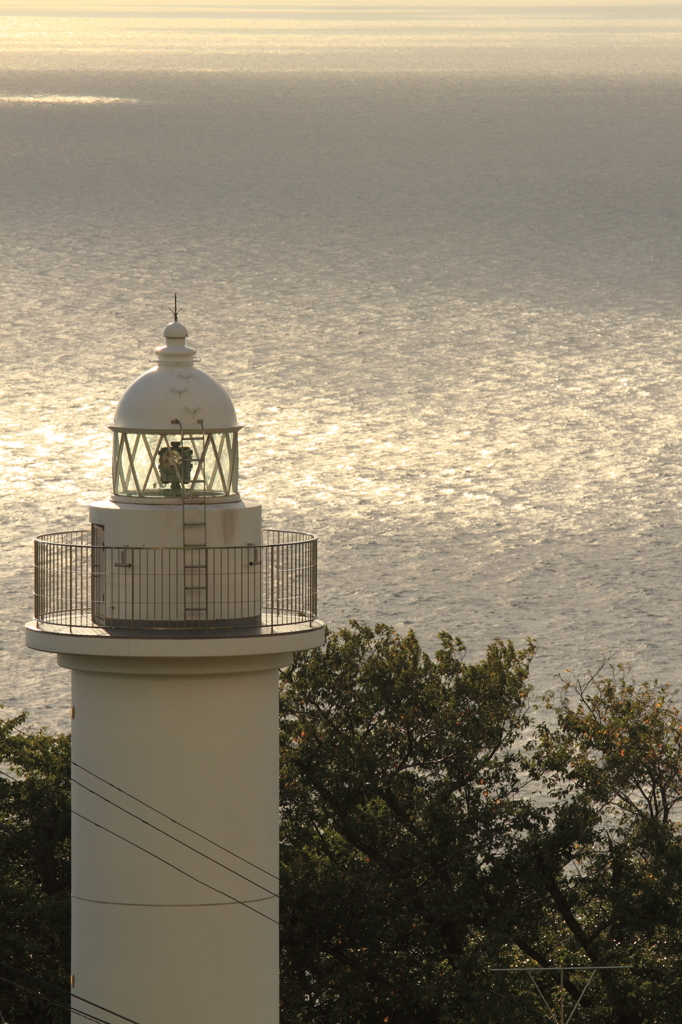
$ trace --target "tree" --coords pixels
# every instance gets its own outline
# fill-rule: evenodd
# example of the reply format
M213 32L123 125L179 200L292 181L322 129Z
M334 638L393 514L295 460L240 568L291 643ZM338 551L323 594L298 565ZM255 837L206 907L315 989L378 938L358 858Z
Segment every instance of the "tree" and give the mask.
M527 853L535 863L536 887L545 904L545 936L560 936L566 954L587 964L631 964L629 972L604 972L588 1003L592 1013L584 1019L632 1024L679 1021L682 1002L682 830L673 820L675 807L682 801L682 723L668 686L652 683L637 684L626 665L604 666L584 679L568 679L557 697L548 695L545 706L556 713L556 726L540 725L530 767L535 778L541 782L552 799L541 826L527 836ZM536 933L537 946L524 948L541 963L552 954L546 939ZM554 850L564 849L557 860Z
M467 665L463 643L444 633L434 659L427 657L413 635L355 624L328 637L325 649L299 656L282 680L283 1024L370 1024L375 1021L474 1024L519 1020L545 1022L547 1013L523 974L491 975L491 966L632 965L632 970L597 973L575 1020L616 1024L666 1024L679 1020L680 984L669 960L679 958L682 929L680 830L670 817L678 797L682 756L678 716L667 690L654 684L639 686L621 670L570 684L545 706L555 721L537 727L534 739L525 742L531 726L528 675L534 644L517 651L511 643L494 642L481 662ZM563 980L568 997L576 999L587 976L568 972ZM544 973L539 982L549 1002L557 996L558 977Z
M283 1001L285 1022L430 1022L478 1020L490 986L486 960L491 872L510 831L523 833L535 812L530 801L521 798L519 737L527 725L527 679L533 644L520 651L496 640L481 663L465 664L463 644L444 633L434 660L425 655L412 632L402 637L386 626L371 629L356 623L328 637L325 649L299 656L282 678Z
M0 721L0 832L0 975L10 981L0 981L0 1010L10 1024L66 1024L68 1012L32 996L10 983L15 982L67 1005L69 1000L70 915L70 737L63 735L51 736L44 731L26 732L21 729L28 716L22 715Z

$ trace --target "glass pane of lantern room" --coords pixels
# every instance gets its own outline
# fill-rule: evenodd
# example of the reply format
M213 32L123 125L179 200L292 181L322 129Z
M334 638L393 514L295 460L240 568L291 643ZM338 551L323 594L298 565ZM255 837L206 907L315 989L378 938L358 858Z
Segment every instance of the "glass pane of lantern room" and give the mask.
M196 446L197 471L193 474L192 492L212 496L225 496L237 493L237 470L236 463L237 435L236 431L209 432L199 438L191 439Z
M166 433L160 434L114 431L114 493L124 496L153 497L171 497L204 495L218 497L237 494L237 432L233 431L187 434Z
M204 459L206 495L228 495L237 493L236 482L236 475L234 463L234 452L236 448L236 433L226 432L209 434L206 439L206 449Z

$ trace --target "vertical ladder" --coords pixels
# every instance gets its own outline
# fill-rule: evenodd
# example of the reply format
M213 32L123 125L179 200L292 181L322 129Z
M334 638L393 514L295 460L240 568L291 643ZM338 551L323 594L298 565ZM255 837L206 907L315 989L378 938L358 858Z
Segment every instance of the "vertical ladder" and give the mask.
M206 437L202 420L198 420L202 429L202 441L201 454L188 489L183 480L182 489L184 596L185 622L199 622L207 619L208 601L207 568L208 551L207 546L206 504L205 455ZM202 484L202 491L198 496L196 490L198 484ZM180 423L182 434L181 446L184 446L184 431Z

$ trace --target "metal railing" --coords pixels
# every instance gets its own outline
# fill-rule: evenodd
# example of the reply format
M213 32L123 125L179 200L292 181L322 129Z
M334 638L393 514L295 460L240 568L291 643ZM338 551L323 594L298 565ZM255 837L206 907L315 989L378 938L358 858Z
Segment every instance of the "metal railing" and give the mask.
M317 540L312 535L290 531L262 530L262 544L237 547L211 547L143 548L99 546L89 531L48 534L35 539L35 618L39 624L70 629L148 634L161 630L222 633L275 631L279 627L300 626L315 620L317 613Z

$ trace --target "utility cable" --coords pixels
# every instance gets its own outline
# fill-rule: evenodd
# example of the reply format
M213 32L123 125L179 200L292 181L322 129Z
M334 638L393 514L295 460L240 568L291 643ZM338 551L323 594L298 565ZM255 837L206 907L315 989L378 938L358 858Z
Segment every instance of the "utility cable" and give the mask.
M85 1011L76 1008L41 994L19 983L7 978L0 976L0 981L3 981L38 999L64 1009L96 1024L110 1024L110 1023ZM138 1024L138 1022L123 1016L75 995L72 997L95 1007L129 1024Z
M149 822L145 819L137 815L80 782L72 778L72 782L109 804L119 809L130 816L202 857L262 890L276 898L280 898L277 893L258 883L218 861L192 846L179 839Z
M239 900L236 897L206 883L154 853L111 830L76 811L72 810L72 814L90 823L96 827L116 837L156 859L201 885L230 899L250 910L274 924L278 927L278 922L255 908L245 901Z
M138 1024L138 1022L134 1021L130 1018L121 1015L102 1006L75 994L76 993L72 993L72 998L76 999L111 1015L121 1020L128 1022L128 1024ZM75 1010L77 1013L81 1011Z
M61 988L52 982L48 982L35 976L24 970L13 965L0 961L0 966L10 969L41 985L45 985L57 991L61 991ZM130 1022L130 1024L138 1024L128 1018L122 1016L98 1004L93 1003L73 993L72 998L78 999L121 1019Z
M195 908L237 905L238 901L233 900L207 903L199 903L193 904L189 903L177 904L141 903L136 903L112 901L96 900L71 894L71 899L102 905L108 905L132 907L159 908ZM249 904L268 900L272 897L262 897L244 902Z
M180 822L142 800L136 797L93 772L85 768L72 760L71 764L138 803L144 806L175 824L219 849L220 849L246 864L278 881L278 876L272 873L230 850Z
M14 965L0 961L0 967L4 967L22 975L25 977L42 985L46 985L56 991L63 992L62 986L58 986L53 983L37 977L22 969L17 967Z
M168 861L126 838L85 816L76 811L72 810L71 813L77 816L99 828L109 833L160 861L189 878L210 889L218 893L227 897L230 902L229 904L170 904L166 905L118 903L115 905L138 906L166 906L170 907L193 906L230 905L238 904L252 910L256 913L275 924L279 923L250 905L254 901L246 901L240 900L235 897L204 882ZM246 877L218 862L185 843L176 839L175 841L204 857L219 866L235 874L239 877L261 889L269 894L268 898L280 899L278 895L265 887L254 882ZM72 779L76 784L81 786L85 789L109 803L117 807L143 823L167 836L172 839L176 838L143 819L135 815L123 808L80 783ZM128 796L140 803L142 803L150 809L158 813L184 828L188 827L163 814L144 802L120 790ZM219 847L234 856L266 874L272 874L259 868L244 858L242 858L223 847ZM104 903L109 901L96 901L86 900L82 897L72 896L73 898L90 902L99 902ZM120 789L102 778L101 781L115 789ZM4 775L12 781L19 781L10 776L1 770L0 773ZM210 840L205 840L216 846L220 845L215 843ZM206 838L195 832L200 838L204 839ZM95 775L86 769L82 769L90 774ZM77 767L82 767L73 762L71 762ZM191 832L195 830L186 829ZM278 876L270 876L275 878Z
M269 898L280 899L278 894L230 868L155 826L74 779L71 779L75 783L106 802L118 808L129 815L189 849L215 864L236 875L244 880L269 894ZM276 924L279 924L268 916L252 908L249 904L256 901L243 901L205 883L155 854L136 844L73 810L71 813L110 833L173 868L212 890L228 897L230 901L253 910L257 913ZM210 840L179 822L158 811L153 807L84 768L76 763L71 762L77 767L115 789L116 789L174 823L186 829L206 841L243 861L258 870L275 878L277 877L229 850ZM200 904L192 905L186 904L178 905L168 905L164 906L180 906L225 905L230 904ZM1 770L0 772L12 781L19 781ZM127 905L154 906L145 904L116 904L120 905ZM81 899L85 898L76 896L72 898ZM103 901L90 901L94 902L105 902Z
M154 825L151 823L129 811L120 805L112 801L93 790L83 784L72 778L71 781L80 786L84 789L108 803L116 807L142 823L147 825L162 834L184 846L188 849L196 853L215 864L234 874L265 892L269 894L267 898L273 897L271 898L279 899L279 895L266 887L255 882L247 877L212 858L193 847L187 844ZM113 903L110 905L133 906L150 906L178 907L187 906L191 907L229 905L238 904L246 906L251 903L263 901L260 899L248 901L242 901L230 896L230 903L193 904L149 904L117 903ZM72 898L89 902L106 903L110 903L110 901L100 901L88 900L83 897L78 897L72 894L71 893ZM0 769L0 774L2 774L12 781L21 781L15 779ZM116 833L112 833L127 842L130 842ZM87 817L83 820L90 821ZM72 810L72 813L76 814L78 813ZM144 852L150 853L150 851L144 850ZM91 823L96 825L98 823L92 822ZM80 817L85 817L82 815L77 815ZM154 854L149 854L152 856L157 856ZM112 785L109 782L105 784ZM150 807L151 811L155 809ZM171 864L170 866L174 867L176 866ZM177 871L182 869L176 868ZM102 828L104 826L96 826ZM194 834L200 835L198 832ZM211 842L209 839L205 841ZM256 864L251 866L256 867ZM117 789L119 787L112 787ZM165 861L164 861L164 863L170 863ZM200 884L206 884L201 882L200 882ZM219 892L221 890L214 890ZM248 864L252 863L247 861ZM133 796L132 799L136 799ZM143 801L137 801L141 803ZM160 811L155 813L161 813ZM166 817L168 816L164 815L162 816ZM172 821L174 819L168 819ZM213 845L219 845L214 843ZM268 874L270 872L264 872ZM187 877L193 877L192 875ZM258 870L264 870L262 869L257 869ZM141 849L145 848L139 847ZM272 877L277 877L273 875ZM269 920L273 919L268 918Z

